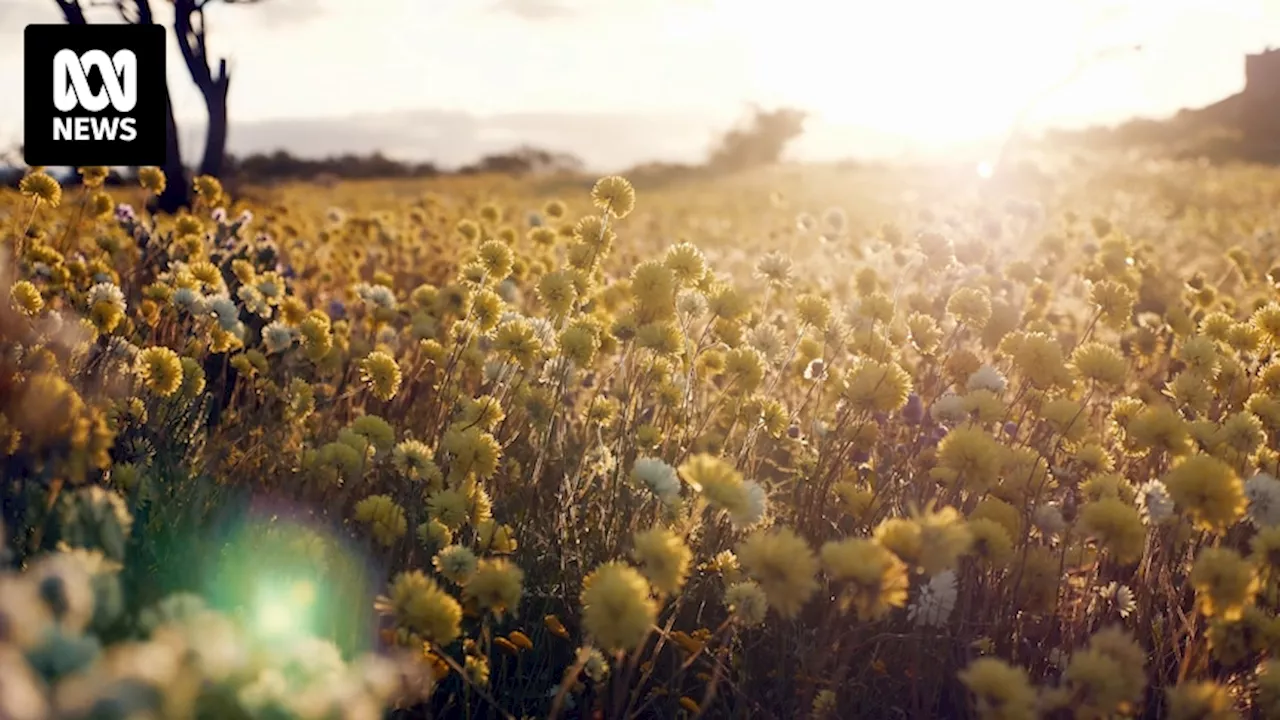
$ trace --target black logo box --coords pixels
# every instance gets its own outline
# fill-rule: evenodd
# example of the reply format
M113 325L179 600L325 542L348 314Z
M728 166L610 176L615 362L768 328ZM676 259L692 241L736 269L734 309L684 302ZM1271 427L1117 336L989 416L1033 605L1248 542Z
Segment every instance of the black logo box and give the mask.
M29 165L54 166L83 166L94 165L125 166L164 165L166 153L167 86L166 81L166 34L164 26L120 24L104 25L61 25L39 24L26 26L24 35L24 161ZM137 77L137 101L132 111L120 114L110 105L95 113L80 107L64 114L54 105L54 56L63 49L71 49L79 55L92 50L101 50L110 57L120 50L132 50L136 57ZM113 118L133 118L136 135L133 140L82 140L54 138L55 119L86 117L108 122ZM100 92L104 81L97 69L88 69L89 88Z

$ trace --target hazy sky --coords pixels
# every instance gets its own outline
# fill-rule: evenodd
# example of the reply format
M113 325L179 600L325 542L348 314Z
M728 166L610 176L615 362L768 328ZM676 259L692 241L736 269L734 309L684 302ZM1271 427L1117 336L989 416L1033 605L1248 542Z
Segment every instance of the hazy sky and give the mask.
M208 12L212 53L233 58L232 122L438 109L493 115L518 112L688 114L719 123L739 117L746 101L806 107L818 115L805 153L845 155L863 131L907 137L926 146L999 134L1025 106L1084 67L1071 83L1044 97L1031 117L1038 124L1074 125L1172 113L1180 107L1203 105L1236 91L1243 85L1243 54L1280 44L1280 0L640 0L267 0L258 7L215 7ZM18 138L21 124L21 29L26 23L61 20L53 0L0 0L0 97L20 99L0 104L0 143ZM179 118L202 118L203 108L174 46L169 75ZM1097 53L1139 42L1142 52ZM151 0L160 14L167 3Z

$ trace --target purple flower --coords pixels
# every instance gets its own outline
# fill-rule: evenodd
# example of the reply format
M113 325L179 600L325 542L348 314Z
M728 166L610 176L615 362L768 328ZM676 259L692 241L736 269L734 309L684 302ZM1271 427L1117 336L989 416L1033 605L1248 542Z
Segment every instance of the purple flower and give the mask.
M1003 429L1005 433L1011 437L1016 435L1018 428L1016 424L1011 421L1007 421L1009 422L1004 423Z
M924 413L923 402L917 393L911 393L908 397L907 402L902 411L902 416L907 423L913 425L917 424L923 419Z
M344 304L340 300L334 299L329 302L328 307L328 313L331 318L335 320L346 318L346 309Z
M126 203L120 203L116 205L115 213L115 217L118 222L125 223L133 223L136 219L136 212L132 206Z

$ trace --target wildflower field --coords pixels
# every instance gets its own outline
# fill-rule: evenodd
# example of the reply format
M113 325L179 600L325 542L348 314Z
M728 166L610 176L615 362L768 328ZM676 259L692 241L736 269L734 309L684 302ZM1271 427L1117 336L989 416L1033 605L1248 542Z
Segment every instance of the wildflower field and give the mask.
M1261 168L1089 159L992 178L892 168L789 167L686 180L452 178L228 189L201 177L191 213L155 217L143 208L164 177L147 167L130 188L105 188L105 168L80 168L83 184L66 188L38 169L0 198L0 495L4 525L0 605L0 718L649 718L1280 718L1280 320L1280 172Z

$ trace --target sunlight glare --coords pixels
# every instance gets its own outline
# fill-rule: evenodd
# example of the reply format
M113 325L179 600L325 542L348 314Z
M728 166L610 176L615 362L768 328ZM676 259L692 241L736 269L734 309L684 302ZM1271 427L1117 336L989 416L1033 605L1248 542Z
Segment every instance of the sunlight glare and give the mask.
M897 133L926 144L946 144L986 139L1005 133L1028 102L1070 73L1078 49L1075 11L1065 7L1031 10L1017 0L983 0L957 8L946 2L841 5L818 0L795 0L782 11L777 6L710 0L719 25L745 48L757 97L769 104L786 104L810 110L820 121L845 126L894 128Z
M306 580L299 580L284 588L270 583L260 588L254 604L255 627L263 637L286 637L298 635L310 630L312 608L316 600L316 592L314 584Z

